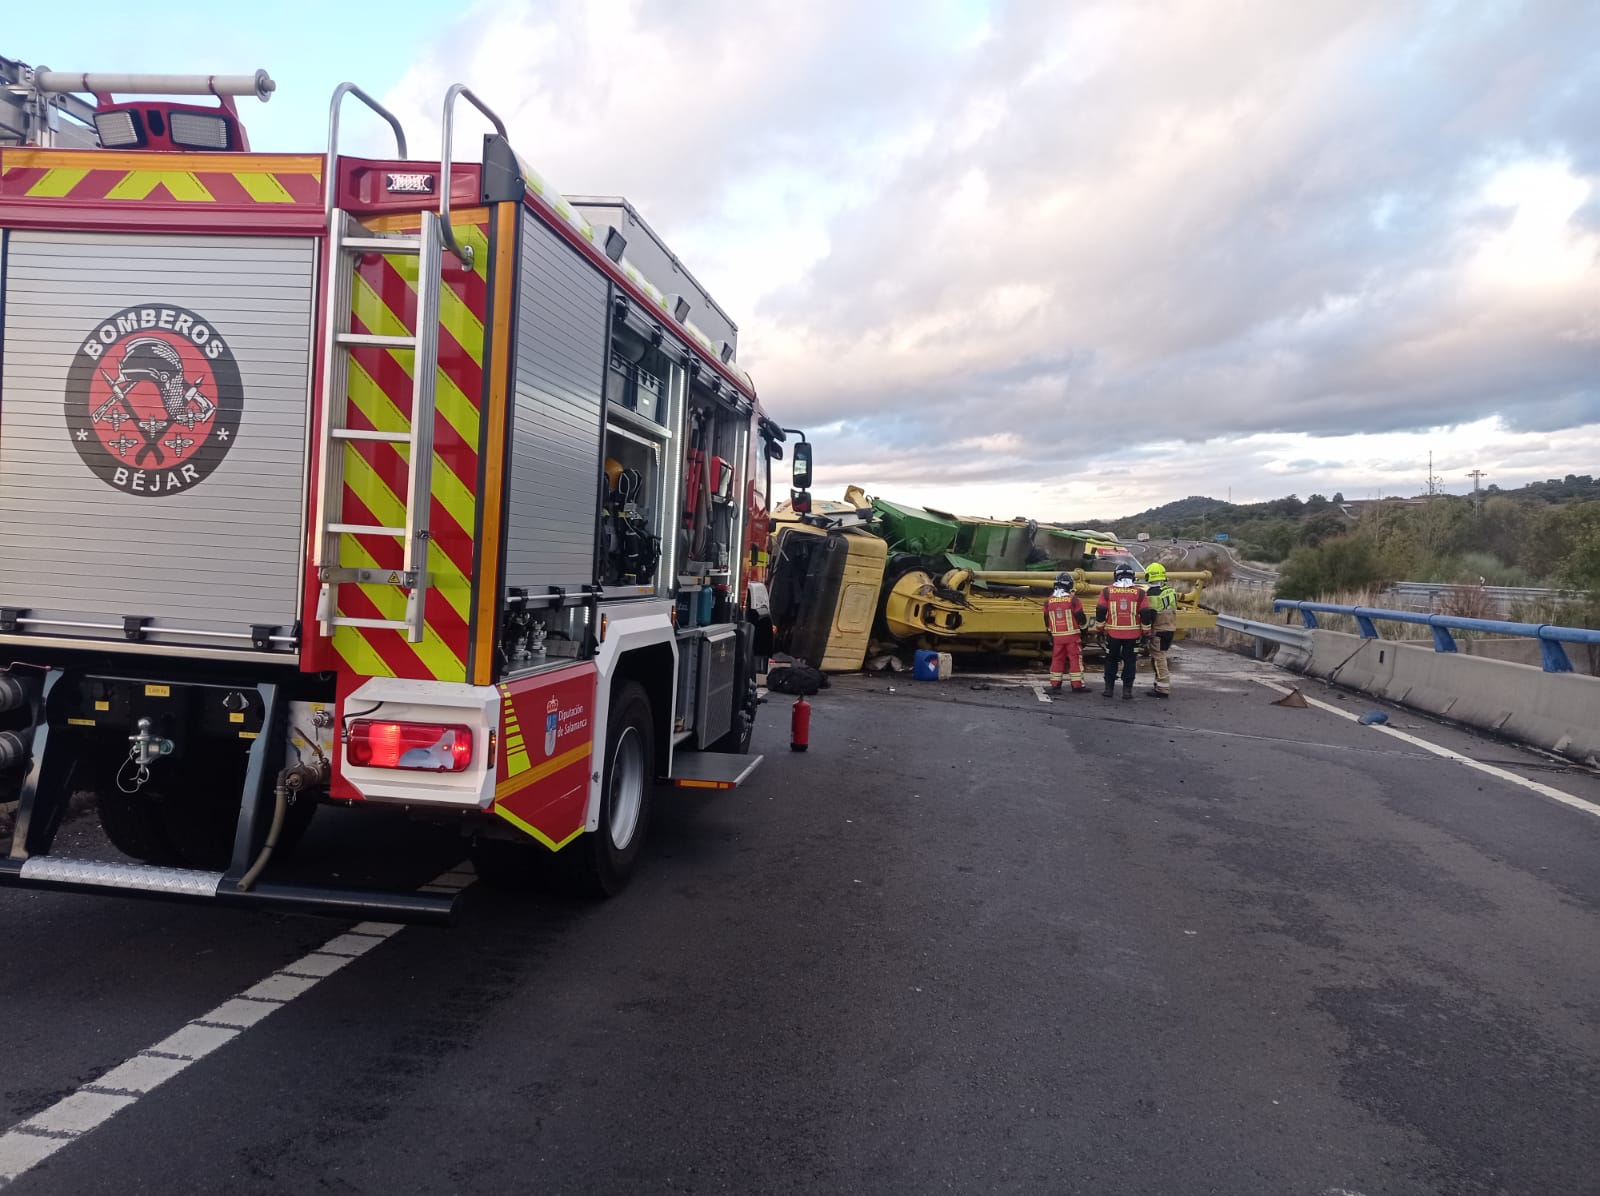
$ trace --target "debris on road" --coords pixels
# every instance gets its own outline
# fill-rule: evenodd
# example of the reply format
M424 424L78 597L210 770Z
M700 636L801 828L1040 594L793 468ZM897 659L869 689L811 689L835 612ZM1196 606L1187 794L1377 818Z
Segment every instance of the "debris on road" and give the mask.
M1381 725L1385 724L1389 721L1387 713L1381 710L1372 710L1360 716L1358 722L1363 725Z
M767 675L767 687L774 692L806 696L815 695L821 688L828 688L831 684L825 672L801 664L774 667Z
M1299 688L1293 688L1287 694L1271 703L1276 706L1305 709L1308 705Z

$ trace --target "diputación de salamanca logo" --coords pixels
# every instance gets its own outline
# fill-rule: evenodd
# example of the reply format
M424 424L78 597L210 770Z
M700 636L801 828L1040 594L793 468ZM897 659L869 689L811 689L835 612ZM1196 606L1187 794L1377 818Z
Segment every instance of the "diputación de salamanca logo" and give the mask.
M236 438L244 401L239 370L230 348L211 322L188 309L162 304L142 304L119 311L93 328L73 358L66 387L65 414L72 443L86 465L107 485L133 495L160 497L182 493L204 481L224 461Z

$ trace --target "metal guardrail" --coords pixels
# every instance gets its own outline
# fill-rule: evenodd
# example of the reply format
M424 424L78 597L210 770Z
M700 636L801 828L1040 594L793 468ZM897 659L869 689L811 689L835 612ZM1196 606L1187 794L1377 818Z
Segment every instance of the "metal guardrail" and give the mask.
M1317 628L1316 614L1320 612L1354 617L1362 638L1379 639L1375 620L1425 625L1431 627L1435 652L1457 652L1452 630L1484 632L1516 637L1536 639L1540 644L1544 672L1574 672L1563 643L1600 644L1600 630L1491 620L1304 601L1279 599L1274 601L1274 610L1298 610L1307 629Z
M1287 625L1265 623L1220 613L1215 617L1218 628L1246 635L1277 644L1308 651L1312 645L1312 638L1306 630Z
M1437 610L1441 601L1460 600L1476 600L1485 602L1500 612L1508 611L1516 604L1537 602L1560 603L1574 600L1578 596L1570 591L1550 588L1401 581L1389 586L1385 594L1397 600L1421 603L1424 609Z

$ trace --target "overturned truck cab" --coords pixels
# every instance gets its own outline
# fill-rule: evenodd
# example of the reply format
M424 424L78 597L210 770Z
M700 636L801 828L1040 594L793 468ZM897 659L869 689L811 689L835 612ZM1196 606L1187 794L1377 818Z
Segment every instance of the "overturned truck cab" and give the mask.
M272 94L267 77L85 76L23 70L3 58L22 133L0 153L0 783L19 808L0 884L173 897L402 920L450 921L456 892L347 890L281 878L278 868L322 804L409 810L462 842L486 880L516 884L553 875L594 894L618 892L636 864L656 785L734 788L760 763L748 753L771 631L764 590L772 463L784 438L736 361L737 329L624 199L561 197L513 152L499 117L459 84L444 97L438 158L412 160L400 122L351 83L334 91L325 153L251 154L232 96ZM71 796L89 792L119 860L62 858L52 850ZM340 116L353 98L392 127L396 156L374 161L339 154ZM463 99L491 124L479 163L451 165L453 126ZM110 99L109 93L217 95L217 106ZM99 105L63 101L68 90L95 91Z

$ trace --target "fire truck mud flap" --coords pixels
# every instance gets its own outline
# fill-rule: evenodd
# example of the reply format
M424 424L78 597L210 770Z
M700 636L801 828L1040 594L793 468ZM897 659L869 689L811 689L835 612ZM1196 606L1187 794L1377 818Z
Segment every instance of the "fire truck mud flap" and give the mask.
M351 890L260 880L244 892L224 873L119 862L36 856L24 860L0 859L0 886L185 901L208 901L226 905L361 920L382 920L412 924L447 926L456 924L463 894Z
M712 752L674 754L670 784L680 788L735 789L752 775L765 758L760 755L735 755Z

